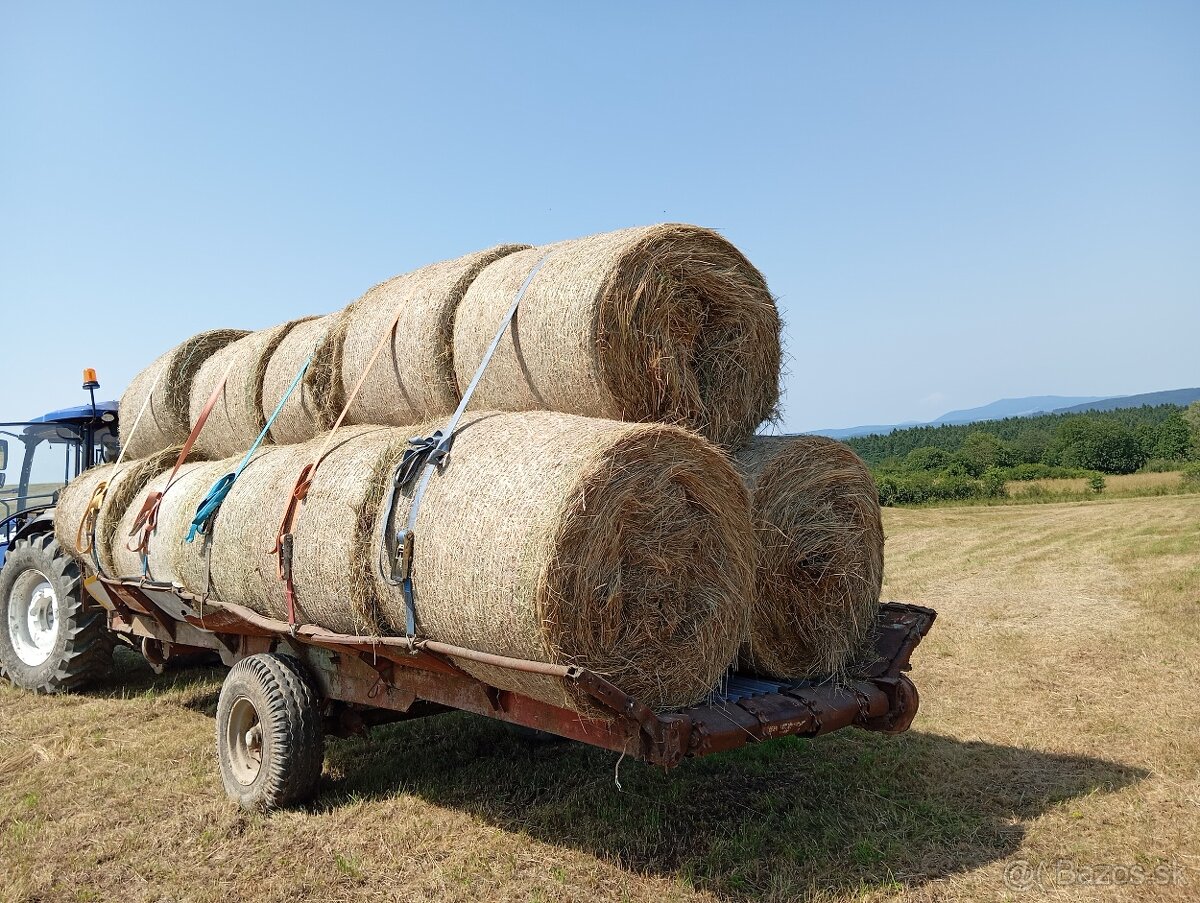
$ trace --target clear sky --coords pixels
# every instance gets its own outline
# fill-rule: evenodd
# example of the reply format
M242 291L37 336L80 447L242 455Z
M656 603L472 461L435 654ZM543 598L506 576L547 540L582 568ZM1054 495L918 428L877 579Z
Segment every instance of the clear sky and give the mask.
M1124 394L1200 384L1200 4L1194 3L485 3L37 3L0 4L0 295L3 347L0 419L18 419L80 401L79 368L98 367L105 397L117 397L135 371L185 335L215 326L257 327L342 306L385 277L502 241L539 243L637 224L679 220L718 228L761 268L781 303L789 359L783 425L801 429L918 419L1012 395Z

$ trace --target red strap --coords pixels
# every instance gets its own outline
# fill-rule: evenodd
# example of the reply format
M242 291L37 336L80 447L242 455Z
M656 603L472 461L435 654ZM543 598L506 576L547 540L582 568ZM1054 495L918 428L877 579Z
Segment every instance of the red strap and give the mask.
M148 496L139 512L129 533L130 537L141 534L136 545L126 545L127 549L138 552L144 556L147 554L150 536L156 531L159 508L164 494L173 484L181 467L185 462L223 391L232 366L232 362L225 372L204 406L177 457L174 467L168 480L162 491L155 491Z
M380 355L385 345L391 342L405 305L401 304L397 308L389 327L377 344L366 366L350 392L339 415L331 428L314 459L301 470L291 491L286 508L275 538L275 542L269 552L277 557L277 571L280 579L283 583L288 606L289 624L293 627L297 625L295 590L292 576L290 539L300 505L306 498L318 468L325 458L334 433L340 427L357 395Z

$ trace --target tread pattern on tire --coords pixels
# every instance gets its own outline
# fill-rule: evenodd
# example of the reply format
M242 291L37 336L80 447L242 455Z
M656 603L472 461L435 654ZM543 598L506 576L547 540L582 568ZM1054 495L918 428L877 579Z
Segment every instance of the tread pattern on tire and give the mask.
M87 606L83 596L81 574L77 563L62 552L52 531L46 531L21 540L9 548L5 566L6 573L10 562L20 563L27 556L43 560L33 563L52 581L57 598L59 622L65 632L65 640L55 668L37 685L29 688L47 694L77 691L112 674L115 636L108 629L106 612L98 606ZM9 673L0 658L0 675L24 686Z
M224 705L219 705L217 733L223 780L232 795L245 806L260 809L272 809L306 801L315 793L324 762L324 738L319 699L299 660L291 656L279 654L258 654L242 659L230 671L222 691ZM224 700L227 687L232 697L243 693L239 685L244 681L257 688L261 697L254 700L264 734L269 732L271 737L271 755L261 763L267 774L254 784L253 799L237 793L227 779L223 741L225 720L220 715L232 706L233 699Z

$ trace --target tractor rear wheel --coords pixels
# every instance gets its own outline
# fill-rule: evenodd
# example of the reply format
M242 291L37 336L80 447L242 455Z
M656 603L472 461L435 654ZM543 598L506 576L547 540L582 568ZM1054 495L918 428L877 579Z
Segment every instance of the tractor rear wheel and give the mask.
M47 532L20 540L10 548L0 575L0 674L18 686L38 692L51 693L79 690L112 673L114 638L107 628L106 613L97 606L86 605L78 565L61 551L52 533Z
M323 722L319 698L301 663L290 655L256 654L237 662L227 675L219 696L216 721L217 745L222 780L227 794L245 809L270 810L307 801L315 794L323 766L324 752Z

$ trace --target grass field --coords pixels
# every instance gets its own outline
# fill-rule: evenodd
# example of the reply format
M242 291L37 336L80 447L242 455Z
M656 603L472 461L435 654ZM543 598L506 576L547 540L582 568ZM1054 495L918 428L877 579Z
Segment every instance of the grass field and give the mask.
M913 660L923 708L909 734L893 739L851 731L814 741L783 741L683 765L669 774L628 761L619 765L613 755L575 745L531 746L488 721L457 714L381 729L368 740L331 741L321 798L309 809L266 816L241 814L221 793L213 749L213 718L220 674L190 670L155 679L129 656L122 659L122 680L91 695L45 700L0 686L0 899L7 901L579 900L591 901L1196 899L1200 892L1200 655L1200 494L1070 504L889 510L887 597L934 605L941 617Z
M1168 494L1186 490L1182 473L1178 471L1139 473L1106 476L1103 496L1109 498L1137 497ZM1092 495L1086 478L1067 478L1009 482L1006 487L1011 497L1018 500L1027 496L1073 494Z

